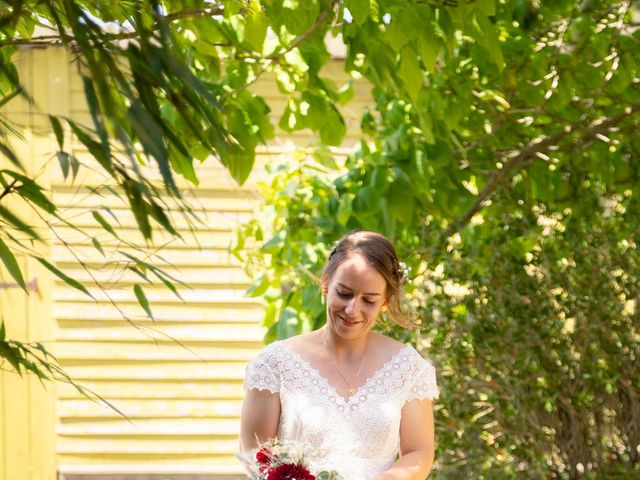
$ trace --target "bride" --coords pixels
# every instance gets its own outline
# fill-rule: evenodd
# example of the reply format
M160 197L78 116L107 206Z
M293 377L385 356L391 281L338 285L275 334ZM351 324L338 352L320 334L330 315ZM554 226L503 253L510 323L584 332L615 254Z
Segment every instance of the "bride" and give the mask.
M331 251L322 276L321 290L326 306L327 323L320 330L270 344L247 365L245 380L246 394L241 415L241 449L247 453L269 438L300 441L311 446L315 454L307 460L313 471L335 470L346 480L423 480L430 472L434 458L434 428L432 402L438 395L434 367L413 348L372 331L379 313L387 311L396 322L406 325L400 303L403 274L394 247L387 238L374 232L354 231L342 238Z

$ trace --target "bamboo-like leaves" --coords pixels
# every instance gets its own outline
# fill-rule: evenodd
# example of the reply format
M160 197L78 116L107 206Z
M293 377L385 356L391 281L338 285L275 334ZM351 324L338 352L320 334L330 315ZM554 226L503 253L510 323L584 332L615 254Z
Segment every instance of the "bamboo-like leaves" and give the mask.
M15 166L24 172L25 171L24 167L18 158L10 147L4 143L0 142L0 152Z
M109 222L97 211L93 211L92 214L93 217L102 227L104 229L116 238L119 238L116 232Z
M137 283L133 288L134 292L139 304L145 311L149 318L153 318L152 311L151 313L149 302L146 296L142 287Z
M15 372L22 377L24 373L28 372L36 376L44 385L44 381L59 381L71 384L79 393L92 400L102 402L125 419L129 420L127 416L113 404L94 391L75 382L60 365L57 358L47 350L42 343L20 342L13 340L7 339L4 319L0 319L0 359L7 360Z
M95 298L84 285L79 282L66 274L52 264L47 260L41 257L34 257L38 262L57 277L73 288L78 290L88 296L95 299Z
M53 129L58 145L60 151L64 150L64 135L62 125L59 119L56 116L50 115L48 117Z
M40 236L33 227L25 222L16 215L11 211L0 204L0 219L13 226L17 230L26 234L31 238L37 240L41 240Z
M39 186L36 182L26 176L10 170L5 169L0 171L0 177L7 176L11 177L20 184L14 185L14 190L18 193L25 199L29 201L43 210L51 214L55 213L56 207L43 192L43 188ZM0 183L4 184L7 182L1 178Z
M26 291L26 284L17 260L11 250L0 237L0 258L4 264L7 270L12 277L21 288Z

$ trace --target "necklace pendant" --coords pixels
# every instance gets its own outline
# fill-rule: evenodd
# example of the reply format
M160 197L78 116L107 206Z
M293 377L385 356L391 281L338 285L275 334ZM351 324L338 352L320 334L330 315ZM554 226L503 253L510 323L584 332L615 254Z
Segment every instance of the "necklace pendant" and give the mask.
M351 397L355 392L356 391L352 388L349 388L348 391L348 396Z

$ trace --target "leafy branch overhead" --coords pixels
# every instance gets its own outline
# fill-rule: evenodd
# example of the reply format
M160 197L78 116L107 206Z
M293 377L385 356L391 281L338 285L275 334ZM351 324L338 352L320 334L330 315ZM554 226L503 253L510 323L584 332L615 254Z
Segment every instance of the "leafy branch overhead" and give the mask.
M67 0L5 2L0 12L0 85L3 106L19 96L38 109L20 79L15 63L18 46L61 45L75 56L91 120L87 125L74 118L49 114L50 126L59 146L55 156L64 177L73 182L82 170L91 169L71 153L72 138L84 145L106 177L105 187L126 201L146 242L151 240L154 227L178 237L172 217L182 211L192 225L194 216L176 184L176 174L197 185L196 162L215 156L239 183L243 183L252 169L257 145L273 137L274 127L267 102L248 87L266 73L272 74L287 102L278 124L285 130L313 129L327 145L340 145L347 129L338 107L347 97L319 72L330 57L324 42L326 36L341 34L347 40L355 26L365 24L377 29L370 46L380 41L393 46L403 41L396 26L405 23L404 2L271 1L175 2L89 2ZM6 113L1 119L4 133L0 148L12 167L2 170L0 201L19 196L33 209L36 219L75 227L48 199L36 179L29 176L14 150L16 141L21 141L21 126ZM88 290L38 254L32 243L40 240L35 229L7 206L0 209L0 225L3 235L2 261L21 287L25 283L15 256L17 252L32 256L69 285L88 294ZM411 94L421 80L406 66L416 66L413 56L397 53L397 59L387 58L388 66L400 65L400 79L393 84ZM446 13L456 2L416 3L414 12L429 20ZM117 242L122 241L115 232L116 219L109 219L108 209L91 212L97 223ZM457 17L468 10L476 20L488 22L483 10L490 9L491 2L466 3L455 10ZM152 313L141 286L135 287L135 294L147 314ZM145 171L150 168L161 173L162 188L148 180ZM90 241L103 257L104 245L93 236ZM140 261L128 265L138 269Z
M440 447L435 478L543 478L572 479L627 478L639 473L640 374L632 366L640 355L637 270L640 260L638 241L640 146L640 27L637 1L478 2L442 9L418 2L344 2L342 32L347 48L346 67L371 81L375 104L360 117L364 139L340 167L326 148L300 151L301 162L272 165L272 181L264 188L265 206L258 218L246 224L236 237L236 254L249 265L256 278L248 294L264 298L268 342L322 326L326 315L317 293L317 278L332 242L348 231L359 228L381 231L393 240L411 272L406 301L421 327L410 333L381 320L380 330L423 347L439 368L443 395L436 418Z

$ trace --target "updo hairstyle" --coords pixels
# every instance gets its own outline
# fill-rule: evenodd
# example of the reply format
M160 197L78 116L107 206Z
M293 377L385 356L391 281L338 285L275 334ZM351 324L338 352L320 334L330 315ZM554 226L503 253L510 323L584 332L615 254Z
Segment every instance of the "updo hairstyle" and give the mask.
M402 289L405 278L405 273L400 264L393 244L384 236L376 232L360 230L356 230L347 234L336 243L330 253L322 273L322 279L330 279L340 265L354 254L359 254L382 275L386 282L386 297L388 309L388 313L395 323L406 328L411 328L415 326L409 321L408 316L401 305Z

